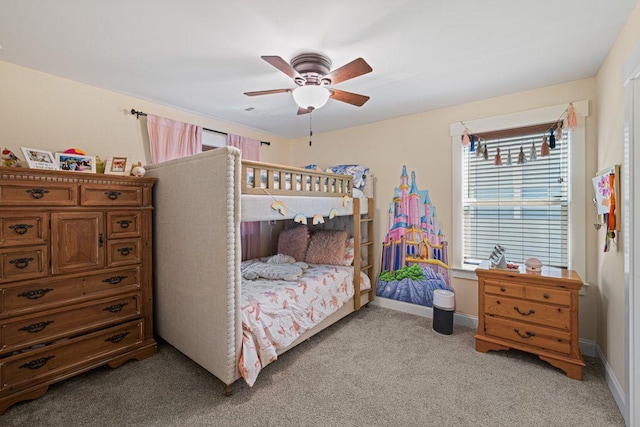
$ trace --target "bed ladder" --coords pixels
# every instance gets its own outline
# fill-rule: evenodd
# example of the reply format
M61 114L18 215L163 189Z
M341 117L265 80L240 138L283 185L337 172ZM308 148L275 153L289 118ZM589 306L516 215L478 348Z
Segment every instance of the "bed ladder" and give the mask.
M361 214L361 207L362 199L358 198L353 198L354 240L354 309L359 310L361 306L361 296L368 293L368 302L374 301L375 293L375 283L373 275L374 259L374 249L373 245L374 235L374 198L367 198L367 214ZM371 282L371 289L366 291L360 291L360 274L355 273L365 271ZM363 266L361 252L363 247L367 247L367 257ZM366 241L363 241L362 232L364 227L366 227Z

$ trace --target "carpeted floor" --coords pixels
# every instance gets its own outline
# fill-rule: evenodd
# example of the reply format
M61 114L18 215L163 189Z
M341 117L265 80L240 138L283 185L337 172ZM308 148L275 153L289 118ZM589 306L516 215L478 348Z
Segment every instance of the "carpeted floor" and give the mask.
M572 380L535 356L515 351L478 353L474 349L473 329L456 328L452 337L433 334L429 319L371 306L355 313L285 354L262 371L253 389L240 382L235 384L233 397L225 399L221 382L166 343L160 343L158 354L143 361L130 362L117 369L101 368L52 386L42 398L14 405L0 419L1 426L426 426L623 426L624 421L594 361L587 358L583 381Z

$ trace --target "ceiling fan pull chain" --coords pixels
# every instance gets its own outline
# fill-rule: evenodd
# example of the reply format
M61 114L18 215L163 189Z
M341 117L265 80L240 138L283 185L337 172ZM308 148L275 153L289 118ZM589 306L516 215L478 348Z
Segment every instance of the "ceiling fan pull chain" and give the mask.
M309 146L312 146L312 135L313 137L312 128L312 110L311 110L309 115L310 121L310 131L309 133L310 137L309 142Z

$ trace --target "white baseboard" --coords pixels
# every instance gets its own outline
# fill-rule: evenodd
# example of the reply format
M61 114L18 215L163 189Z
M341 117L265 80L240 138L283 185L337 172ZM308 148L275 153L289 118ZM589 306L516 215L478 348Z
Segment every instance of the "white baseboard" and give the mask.
M595 348L597 355L596 357L602 368L606 383L613 396L615 401L625 420L625 424L629 426L629 421L628 416L629 412L626 406L626 398L625 393L603 353L599 345L595 344Z
M379 297L378 297L370 304L381 307L416 315L432 319L433 317L433 308L399 301L391 299ZM476 329L478 324L477 316L470 315L454 312L454 324L460 326Z
M582 355L597 358L599 357L597 353L597 345L595 341L583 339L579 339L579 344Z

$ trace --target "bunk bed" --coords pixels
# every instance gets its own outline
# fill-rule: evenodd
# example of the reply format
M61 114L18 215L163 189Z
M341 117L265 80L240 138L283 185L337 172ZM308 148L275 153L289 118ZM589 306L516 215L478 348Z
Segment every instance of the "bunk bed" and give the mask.
M280 355L373 300L375 295L373 272L373 198L352 198L353 184L350 176L251 161L241 161L239 149L224 147L212 151L148 166L147 175L158 179L154 192L154 310L155 330L159 336L217 377L225 384L225 393L231 396L233 383L243 376L250 386L261 367L273 360L264 361L254 371L250 382L244 368L259 356L244 354L252 346L247 335L247 310L255 310L247 300L249 292L241 290L248 285L241 275L241 222L292 219L299 213L332 211L332 215L349 219L355 254L348 282L343 282L349 297L312 327L299 334L293 341L272 350ZM273 201L278 201L287 207L286 211L272 208ZM337 266L329 275L336 276Z

